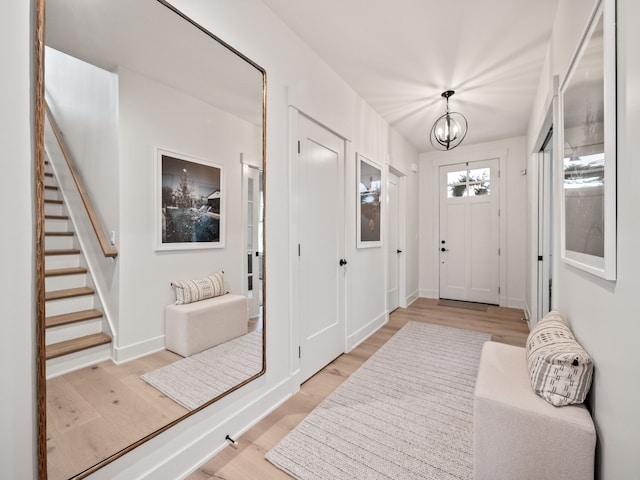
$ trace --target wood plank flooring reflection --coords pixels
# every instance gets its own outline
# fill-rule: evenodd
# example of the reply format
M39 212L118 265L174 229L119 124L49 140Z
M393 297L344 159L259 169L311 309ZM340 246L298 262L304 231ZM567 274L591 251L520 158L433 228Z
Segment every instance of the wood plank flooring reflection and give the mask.
M183 358L169 351L161 351L151 355L120 365L105 361L47 381L47 459L49 480L67 479L90 467L186 413L185 409L140 379L140 375Z
M524 346L529 330L522 310L489 306L486 312L439 306L436 299L419 299L406 309L399 309L391 314L389 322L349 354L342 355L302 385L299 392L245 433L239 440L238 448L228 447L189 476L187 480L284 480L292 478L266 461L264 455L273 447L309 413L372 355L408 321L412 320L487 333L491 334L494 341L520 346Z

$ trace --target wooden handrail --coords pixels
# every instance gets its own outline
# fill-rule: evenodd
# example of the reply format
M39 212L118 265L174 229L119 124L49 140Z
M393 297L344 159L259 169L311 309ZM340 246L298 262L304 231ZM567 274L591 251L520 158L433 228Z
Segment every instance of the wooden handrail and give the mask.
M105 257L110 257L115 258L119 252L111 247L110 243L100 223L80 178L79 174L74 164L64 140L61 132L49 107L48 103L44 102L47 116L72 176L90 220L100 245Z

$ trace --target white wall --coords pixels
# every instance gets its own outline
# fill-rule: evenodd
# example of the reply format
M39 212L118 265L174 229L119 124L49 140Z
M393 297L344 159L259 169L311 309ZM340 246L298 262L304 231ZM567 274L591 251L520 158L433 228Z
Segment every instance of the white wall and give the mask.
M438 176L438 165L496 158L501 158L501 191L500 196L501 222L500 247L501 251L500 284L500 305L515 308L523 308L525 304L525 249L526 227L526 176L521 174L521 170L526 168L527 161L525 137L518 137L487 143L461 146L449 152L429 152L420 154L420 247L420 296L431 298L438 298L439 289L438 260L439 203L437 186Z
M10 479L35 479L37 474L36 457L35 386L34 299L34 190L32 134L33 50L33 21L30 2L7 2L0 17L0 64L3 70L0 92L0 136L3 152L0 162L4 173L0 199L8 223L0 239L0 300L3 306L0 321L4 334L3 346L0 350L0 377L3 386L0 403L0 477Z
M241 153L252 158L259 158L260 138L258 127L165 85L124 68L119 68L119 77L120 200L119 291L119 310L116 360L123 361L164 346L164 307L176 300L169 283L177 280L202 278L222 269L225 273L225 288L234 293L243 294L243 235L241 193ZM156 251L158 206L154 201L157 185L155 147L223 165L223 215L225 248L169 251Z
M404 305L408 305L419 297L419 286L418 282L419 276L418 247L419 231L419 204L418 200L419 182L419 175L418 171L419 157L415 148L409 144L396 131L389 129L389 149L390 155L389 164L404 175L401 180L404 191L404 198L400 200L400 206L404 205L404 216L405 230L400 232L400 248L404 253L404 260L401 260L401 273L403 268L402 261L404 261ZM401 306L403 305L401 298Z
M117 230L119 222L118 179L117 76L113 73L106 71L51 48L46 48L45 63L47 100L61 131L88 193L106 230Z
M388 318L386 269L387 253L386 240L387 232L384 226L382 230L383 246L372 248L356 248L356 229L358 197L356 193L356 153L361 154L382 166L389 165L402 174L401 181L403 199L398 200L412 206L406 213L405 222L408 234L403 232L400 239L405 245L399 246L405 253L401 261L411 269L404 268L405 298L401 299L401 303L410 303L417 295L417 271L411 267L416 264L417 256L413 231L417 227L415 219L417 210L415 201L417 178L417 174L411 171L411 164L417 164L417 151L396 133L364 101L357 99L357 108L355 133L350 146L347 158L346 206L347 230L348 285L347 308L347 350L351 349L384 324ZM383 184L386 188L386 168L383 168ZM387 214L383 205L383 223L387 221ZM407 237L413 241L409 242L402 237Z
M636 357L637 339L640 335L637 304L640 262L640 226L637 209L640 199L635 179L640 173L637 160L637 133L640 129L640 93L637 88L640 78L640 32L637 27L637 20L640 16L640 4L634 0L618 0L617 107L618 128L617 187L617 222L618 232L617 255L617 282L605 281L576 269L557 259L554 263L554 306L567 317L576 336L593 358L595 366L595 375L589 401L598 434L596 479L609 480L634 479L640 469L640 458L637 454L637 446L640 442L640 412L637 405L637 399L640 392L636 379L640 376L640 364ZM577 0L560 1L554 28L551 49L551 69L540 90L549 90L552 75L564 76L594 3ZM532 117L528 144L533 143L541 121ZM555 211L555 244L559 248L559 214ZM540 99L534 109L542 108Z
M361 154L384 167L388 151L385 137L386 125L364 101L357 101L357 116L358 121L351 147L346 159L347 169L346 183L347 255L349 261L347 277L347 351L352 348L387 321L385 269L386 248L382 247L356 249L356 224L358 199L354 190L357 184L356 169L356 154ZM383 167L382 184L386 185L387 177ZM384 241L386 233L383 225L381 232ZM371 278L379 278L379 282L371 282ZM383 224L386 218L383 210L382 220Z

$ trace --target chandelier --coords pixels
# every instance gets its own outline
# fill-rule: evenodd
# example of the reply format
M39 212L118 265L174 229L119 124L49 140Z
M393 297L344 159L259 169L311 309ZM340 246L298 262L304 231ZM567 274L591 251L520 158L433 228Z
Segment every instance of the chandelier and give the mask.
M460 113L449 111L449 98L456 92L452 90L447 90L440 95L446 99L446 113L438 118L431 129L430 136L431 144L438 150L451 150L460 144L466 136L468 125L466 118Z

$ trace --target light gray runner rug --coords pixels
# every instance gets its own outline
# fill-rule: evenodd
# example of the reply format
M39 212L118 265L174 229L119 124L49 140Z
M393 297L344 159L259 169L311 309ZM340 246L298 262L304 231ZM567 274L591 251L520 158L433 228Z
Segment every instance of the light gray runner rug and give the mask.
M394 480L427 479L440 480L472 478L473 451L473 393L482 345L491 335L414 322L409 322L313 411L276 446L265 456L269 461L298 480L319 480L390 479Z
M193 410L259 372L262 368L262 330L257 330L204 351L142 375L141 378L187 409Z

